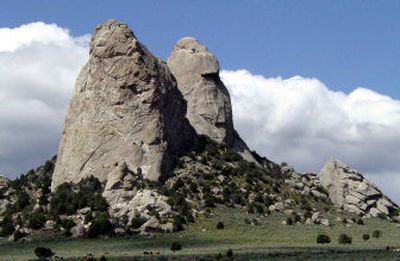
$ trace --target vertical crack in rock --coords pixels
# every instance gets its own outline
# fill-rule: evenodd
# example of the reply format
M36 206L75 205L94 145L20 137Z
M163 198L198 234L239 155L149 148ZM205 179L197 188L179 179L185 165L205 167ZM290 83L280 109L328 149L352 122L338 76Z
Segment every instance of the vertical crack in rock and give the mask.
M58 153L58 157L53 177L52 189L64 182L76 182L85 177L92 175L103 181L108 180L117 163L123 162L130 169L135 170L141 168L145 179L157 181L165 179L173 166L175 158L189 149L196 139L196 134L186 118L186 103L177 87L176 81L166 64L151 54L137 39L127 25L114 20L110 20L98 26L92 36L90 44L90 55L89 60L82 70L76 82L74 94L70 104ZM109 141L109 134L114 138Z

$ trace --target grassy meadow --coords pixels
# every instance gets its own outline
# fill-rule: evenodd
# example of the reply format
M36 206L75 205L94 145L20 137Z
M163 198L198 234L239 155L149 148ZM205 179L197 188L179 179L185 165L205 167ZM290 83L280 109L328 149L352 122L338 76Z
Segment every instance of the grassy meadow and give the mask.
M104 256L109 260L141 260L145 259L162 260L180 260L217 259L220 252L224 259L228 250L232 248L234 260L276 260L280 259L291 260L400 260L400 253L394 250L400 247L400 227L396 224L378 219L364 220L365 225L351 224L347 226L339 222L335 222L336 216L330 216L332 226L312 225L285 225L281 222L286 219L286 215L276 213L266 217L255 214L247 214L245 210L229 208L219 208L213 210L213 216L199 218L196 223L189 224L184 231L172 234L161 234L148 237L136 236L102 239L72 239L60 236L41 234L34 235L31 242L10 243L5 240L0 241L0 260L30 260L35 259L34 250L37 246L49 247L58 255L66 259L75 260L90 253L97 258ZM322 245L316 243L317 234L327 234L331 239L331 243ZM352 237L352 243L344 245L337 242L341 233L345 233ZM171 243L175 241L181 242L182 250L174 252L170 250ZM380 230L382 234L378 239L372 236L374 230ZM224 229L216 229L216 224L221 220L224 224ZM257 225L249 224L245 219L252 220L257 219ZM363 240L363 234L370 234L370 240ZM144 252L153 253L145 256Z

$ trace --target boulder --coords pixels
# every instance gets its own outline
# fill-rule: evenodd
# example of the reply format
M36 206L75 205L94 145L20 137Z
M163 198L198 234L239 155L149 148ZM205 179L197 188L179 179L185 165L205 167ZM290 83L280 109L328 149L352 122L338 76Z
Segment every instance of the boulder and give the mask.
M344 210L368 217L377 217L379 214L388 215L395 210L399 210L399 207L391 200L382 193L375 185L370 182L358 171L349 167L339 160L331 160L326 162L319 175L320 184L328 191L329 197L335 206Z
M224 144L240 153L244 159L255 162L256 161L246 144L239 136L233 126L231 101L229 93L219 76L219 63L215 56L209 52L207 48L197 40L191 37L184 37L178 41L172 51L168 60L168 65L178 82L178 87L187 103L187 111L186 116L198 134L205 135L217 142Z
M86 230L83 224L78 224L76 225L70 229L71 235L74 238L81 238L85 237L86 233Z
M161 224L157 218L155 217L151 217L150 219L141 226L139 230L140 230L141 234L147 234L163 232L172 232L174 231L174 227L172 223Z
M138 214L147 219L151 218L149 211L149 209L152 209L158 213L162 217L167 216L173 212L171 206L167 203L168 197L161 195L155 191L147 189L143 189L134 193L131 191L125 191L126 193L119 191L111 190L113 191L106 191L102 194L110 199L110 207L109 211L111 216L115 219L119 219L121 225L125 225L130 223L133 218L138 215ZM108 196L110 192L116 195L120 195L117 197ZM126 197L129 195L131 197Z
M69 107L58 152L58 156L53 176L52 191L62 182L76 182L85 177L92 175L103 181L107 181L115 168L126 165L131 171L140 168L144 178L155 181L166 179L169 172L173 167L175 158L188 150L195 142L197 136L185 117L186 113L186 103L177 87L176 80L165 63L151 54L144 45L139 42L134 34L127 25L114 20L110 20L98 26L92 36L90 44L90 54L88 62L82 69L76 82L74 94Z

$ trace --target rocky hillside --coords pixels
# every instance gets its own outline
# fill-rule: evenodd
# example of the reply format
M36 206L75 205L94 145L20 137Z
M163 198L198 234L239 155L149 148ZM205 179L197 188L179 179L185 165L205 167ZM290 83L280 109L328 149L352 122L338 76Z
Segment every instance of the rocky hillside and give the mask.
M331 225L326 216L352 212L364 218L377 217L398 221L399 207L385 196L358 172L337 161L328 161L319 174L300 174L285 164L277 164L251 151L234 129L230 96L219 76L218 60L196 39L189 37L180 39L173 49L167 63L152 55L125 24L112 20L98 26L92 36L89 60L80 73L65 121L65 125L57 157L13 181L0 177L0 236L7 236L11 240L27 239L30 234L49 231L75 237L89 237L179 231L198 217L213 215L213 209L222 206L245 209L249 212L267 216L273 211L283 212L288 216L287 223Z

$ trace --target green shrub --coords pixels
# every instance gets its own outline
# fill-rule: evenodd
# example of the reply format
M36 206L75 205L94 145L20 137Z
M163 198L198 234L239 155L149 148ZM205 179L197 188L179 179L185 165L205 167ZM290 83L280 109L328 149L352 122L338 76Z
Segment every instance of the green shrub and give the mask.
M186 222L186 220L180 215L176 215L175 217L174 215L173 223L174 229L177 231L182 231L184 229L183 224L187 223Z
M316 239L316 242L319 244L327 244L331 242L331 240L329 236L324 234L319 234Z
M42 208L39 208L33 212L29 217L29 227L33 229L39 229L43 227L46 221L45 213L44 212Z
M290 217L288 217L286 221L287 226L288 225L292 225L293 223L293 219Z
M294 223L297 223L301 221L301 219L300 215L296 214L298 213L293 213L293 219Z
M255 208L257 212L257 213L262 214L264 213L264 209L262 205L260 204L255 204Z
M132 218L131 225L131 227L134 229L139 229L146 221L146 219L142 217L139 214Z
M37 247L34 251L35 255L40 259L42 259L46 260L54 255L53 251L49 248L41 247Z
M100 235L106 235L110 236L111 235L113 231L113 227L110 221L107 213L101 213L92 223L89 228L87 236L90 238L94 238L99 236Z
M372 237L376 238L380 238L382 235L382 231L378 230L374 230L372 234Z
M182 179L180 178L178 178L175 182L173 186L172 185L172 189L176 191L178 190L185 185Z
M17 195L17 199L15 204L16 212L22 211L26 207L31 203L31 199L28 193L24 190L19 190L16 195Z
M207 193L204 197L204 207L215 207L215 200L214 196L211 196L213 195Z
M223 222L221 221L219 221L216 226L217 229L220 230L225 228L223 227L225 227Z
M226 252L226 257L231 258L233 257L233 253L232 249L228 249L227 254Z
M108 204L105 198L101 196L102 190L102 185L98 179L92 176L81 180L78 184L74 185L70 183L64 183L58 186L55 192L54 192L50 201L50 211L53 216L57 216L65 214L70 215L74 214L77 210L82 208L89 207L95 211L105 212L108 208Z
M13 224L11 216L5 216L1 224L0 237L5 237L13 234L15 230L15 228Z
M343 234L340 235L338 241L341 244L351 244L352 242L352 238L348 235L343 233Z
M60 222L60 224L64 229L69 230L73 227L77 225L76 224L72 219L62 219L64 220L60 220L59 224Z
M362 239L366 241L370 239L370 235L368 234L363 234L362 238L364 238Z
M358 225L364 225L364 221L362 219L358 219L357 222Z
M182 249L182 246L180 242L175 241L173 242L172 243L170 247L171 251L174 251L172 252L178 251Z

